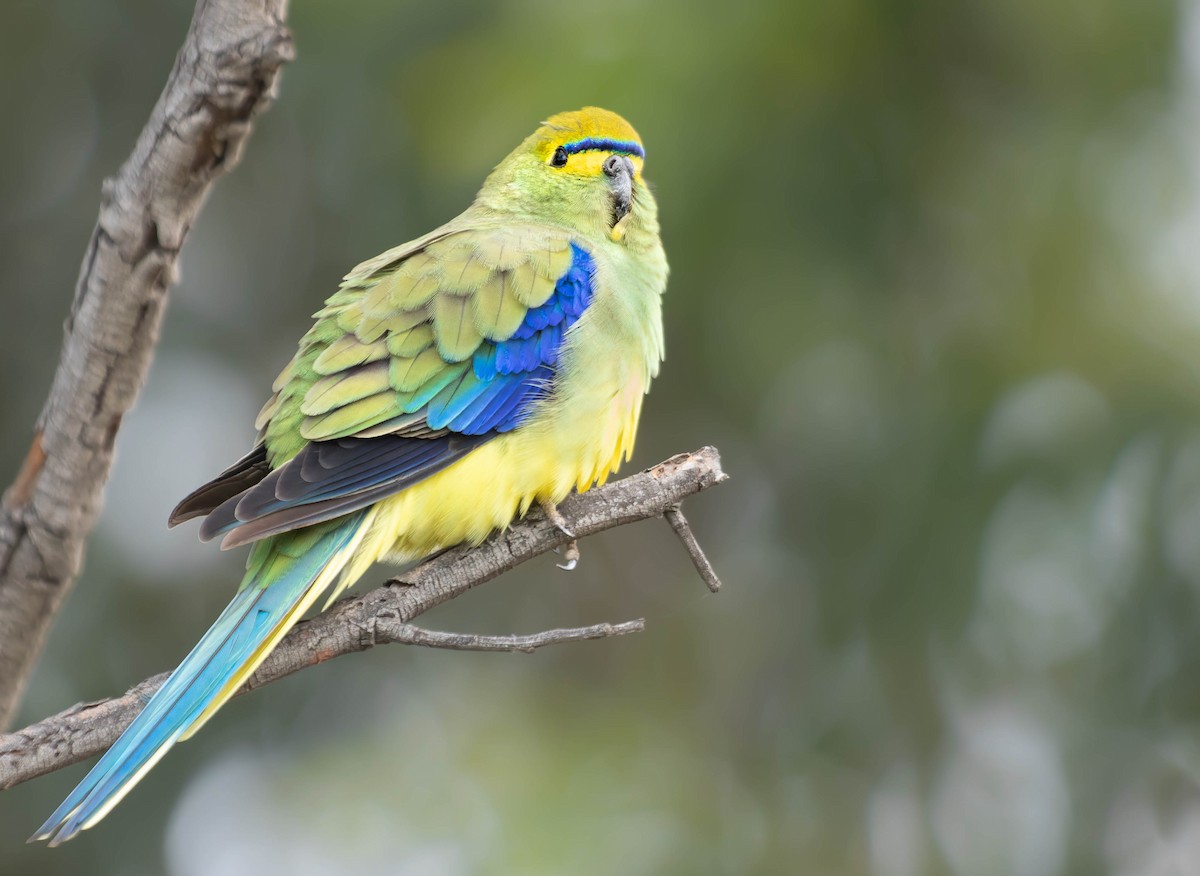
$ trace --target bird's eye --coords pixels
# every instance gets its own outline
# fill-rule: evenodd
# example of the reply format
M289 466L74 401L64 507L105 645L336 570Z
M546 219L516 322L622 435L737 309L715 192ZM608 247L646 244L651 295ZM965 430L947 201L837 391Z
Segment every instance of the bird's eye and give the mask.
M561 167L565 166L568 160L568 154L564 147L560 146L555 151L550 162L551 166L556 167Z

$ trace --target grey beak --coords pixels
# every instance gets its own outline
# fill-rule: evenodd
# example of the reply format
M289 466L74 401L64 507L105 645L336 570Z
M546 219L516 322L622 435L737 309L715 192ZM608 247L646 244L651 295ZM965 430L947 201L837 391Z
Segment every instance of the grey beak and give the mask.
M631 211L632 203L632 191L634 171L632 163L627 156L612 154L603 163L603 171L609 178L612 195L612 213L610 227L614 226Z

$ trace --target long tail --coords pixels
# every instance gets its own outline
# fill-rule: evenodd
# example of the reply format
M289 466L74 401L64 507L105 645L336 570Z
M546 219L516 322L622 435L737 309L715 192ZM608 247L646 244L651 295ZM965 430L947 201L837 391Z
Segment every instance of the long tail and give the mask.
M61 844L100 821L173 745L194 733L242 686L293 624L342 573L369 525L369 511L364 511L257 542L249 558L245 579L236 597L137 717L75 789L30 840L50 840L50 846Z

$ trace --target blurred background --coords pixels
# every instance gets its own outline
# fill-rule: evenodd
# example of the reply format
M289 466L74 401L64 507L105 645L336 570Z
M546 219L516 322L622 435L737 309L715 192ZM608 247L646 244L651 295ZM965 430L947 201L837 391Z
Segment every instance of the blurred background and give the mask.
M545 556L421 619L432 628L499 634L646 616L644 635L510 656L390 647L333 661L233 703L194 741L174 751L102 826L54 852L21 843L86 771L82 764L0 794L0 872L27 874L589 874L1114 874L1200 874L1200 1L1079 0L603 3L293 0L291 18L299 54L234 175L221 181L188 242L148 386L122 431L106 505L80 581L54 629L17 726L82 700L106 697L177 663L230 598L244 562L163 523L174 501L249 448L254 413L322 300L352 264L432 228L465 207L490 167L551 112L595 103L624 113L643 134L673 270L666 305L668 360L647 407L633 470L706 443L718 445L732 480L686 507L727 588L709 596L666 524L648 522L585 541L580 569L566 576ZM0 32L0 284L8 318L0 321L0 482L14 477L52 376L77 269L97 211L100 182L123 161L161 89L192 14L192 0L9 0Z

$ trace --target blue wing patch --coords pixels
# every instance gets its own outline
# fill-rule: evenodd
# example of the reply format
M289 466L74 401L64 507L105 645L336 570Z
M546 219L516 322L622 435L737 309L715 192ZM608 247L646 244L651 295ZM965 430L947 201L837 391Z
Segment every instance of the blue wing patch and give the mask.
M524 320L510 338L502 342L483 342L473 357L473 367L431 399L426 414L429 427L436 429L444 428L466 435L479 435L491 432L503 433L517 427L536 401L545 396L551 385L565 334L584 312L593 298L594 259L585 249L572 242L572 265L557 282L551 295L543 304L528 311Z

